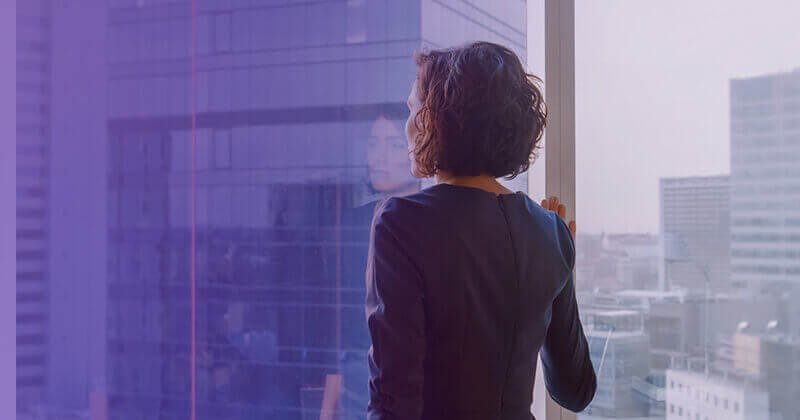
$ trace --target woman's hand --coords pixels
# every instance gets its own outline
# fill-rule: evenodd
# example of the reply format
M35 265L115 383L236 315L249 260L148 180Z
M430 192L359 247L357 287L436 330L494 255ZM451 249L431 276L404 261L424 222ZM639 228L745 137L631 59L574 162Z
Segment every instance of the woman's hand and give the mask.
M566 223L566 207L564 204L560 204L558 197L554 196L544 200L542 200L541 205L544 208L556 212ZM576 231L576 225L574 220L567 223L569 229L574 240Z

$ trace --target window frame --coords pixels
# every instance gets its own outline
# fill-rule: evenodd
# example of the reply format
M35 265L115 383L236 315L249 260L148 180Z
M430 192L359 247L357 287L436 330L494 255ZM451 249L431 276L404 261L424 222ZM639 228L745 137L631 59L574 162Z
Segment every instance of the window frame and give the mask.
M538 165L544 164L544 172L540 167L529 171L529 195L539 200L545 197L558 196L560 202L566 204L568 220L575 220L575 27L575 0L560 0L558 1L545 1L545 73L544 82L546 103L548 107L548 123ZM546 392L541 361L539 359L534 384L533 413L536 418L547 420L576 420L576 414L559 406ZM544 191L539 191L541 185L532 181L535 174L539 176L544 175Z

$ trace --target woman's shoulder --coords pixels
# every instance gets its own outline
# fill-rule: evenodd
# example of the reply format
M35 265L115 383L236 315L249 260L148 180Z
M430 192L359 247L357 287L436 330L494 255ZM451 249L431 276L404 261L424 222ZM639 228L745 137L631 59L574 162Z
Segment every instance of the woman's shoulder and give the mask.
M393 195L387 196L379 200L375 205L373 215L373 219L381 222L401 222L405 220L418 218L430 208L430 201L420 192L404 195Z

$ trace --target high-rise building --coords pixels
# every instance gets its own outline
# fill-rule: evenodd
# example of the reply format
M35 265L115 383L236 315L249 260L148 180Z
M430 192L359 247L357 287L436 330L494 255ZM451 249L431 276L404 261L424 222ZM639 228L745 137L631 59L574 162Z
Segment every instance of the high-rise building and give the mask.
M49 189L50 123L50 13L48 0L33 0L29 1L17 1L16 104L17 115L16 130L16 204L16 264L17 268L16 279L16 376L17 408L21 413L42 400L47 376L49 331L48 322L49 282L48 245Z
M730 266L730 203L729 176L701 176L660 179L660 193L661 207L660 228L663 247L663 268L660 274L661 289L682 288L693 290L705 290L706 286L711 290L729 290Z
M731 251L732 281L756 290L774 289L782 293L793 292L796 296L800 278L800 68L790 72L730 80L731 147ZM800 307L795 305L790 319L800 319ZM800 334L800 327L793 321L792 333Z
M363 0L271 3L199 1L195 18L189 2L141 2L115 1L108 11L108 231L106 392L109 419L186 418L190 404L191 318L195 316L197 411L212 419L318 419L325 401L335 400L339 418L364 418L367 396L366 353L369 343L364 316L364 279L369 225L376 199L391 193L417 190L420 182L409 176L403 124L408 112L404 102L416 73L412 53L422 48L448 46L479 39L503 43L525 58L525 2L491 2L377 1ZM195 258L197 295L193 308L190 293L190 262ZM192 72L193 18L197 23L195 72ZM195 180L196 214L192 225L191 181ZM191 101L196 94L196 127L192 133ZM196 233L197 248L192 256L190 242L192 228ZM524 175L511 188L525 190Z

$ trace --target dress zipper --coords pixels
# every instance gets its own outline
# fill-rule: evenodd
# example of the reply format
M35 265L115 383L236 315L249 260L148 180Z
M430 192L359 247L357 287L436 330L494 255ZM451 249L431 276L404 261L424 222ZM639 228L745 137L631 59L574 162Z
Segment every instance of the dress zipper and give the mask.
M517 332L517 311L516 309L519 305L515 302L513 305L515 309L513 315L513 325L511 341L511 345L509 350L505 376L500 397L500 412L503 413L504 403L504 396L506 383L509 379L509 374L512 364L516 338ZM517 262L516 250L514 244L510 221L506 210L502 195L497 195L498 203L504 218L506 222L509 239L511 245L516 277L516 288L517 292L513 296L519 296L519 270Z

